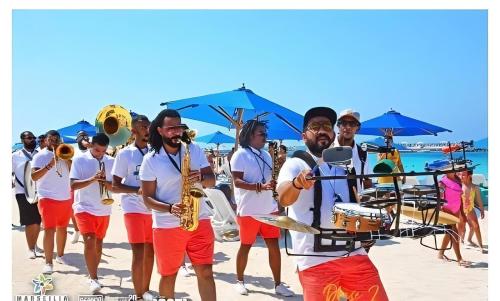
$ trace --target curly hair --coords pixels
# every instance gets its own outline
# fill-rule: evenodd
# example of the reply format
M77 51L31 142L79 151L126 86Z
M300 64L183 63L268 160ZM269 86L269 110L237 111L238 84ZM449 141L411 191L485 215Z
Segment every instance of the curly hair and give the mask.
M163 141L162 136L158 133L157 128L163 126L163 122L165 117L176 118L181 118L180 114L176 110L170 109L165 109L161 111L151 123L149 129L149 141L148 141L155 153L159 153L163 145Z
M250 145L250 140L251 136L255 131L257 127L262 126L267 129L267 123L264 121L260 121L253 119L252 120L248 120L243 126L240 132L239 137L239 143L242 148L248 148Z

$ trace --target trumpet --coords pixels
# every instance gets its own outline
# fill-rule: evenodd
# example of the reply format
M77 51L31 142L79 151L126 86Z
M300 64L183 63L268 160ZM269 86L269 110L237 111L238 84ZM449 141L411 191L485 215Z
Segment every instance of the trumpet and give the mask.
M113 204L114 200L114 199L110 197L109 192L104 183L99 182L100 188L101 199L101 203L105 205L109 205ZM106 179L106 175L105 166L104 162L100 161L99 164L99 170L104 174L103 178L104 180Z
M56 167L56 173L60 176L58 177L62 177L62 172L58 163L60 159L61 160L64 160L68 162L67 164L68 164L74 155L74 149L71 145L65 144L60 144L55 150L54 154L54 158Z

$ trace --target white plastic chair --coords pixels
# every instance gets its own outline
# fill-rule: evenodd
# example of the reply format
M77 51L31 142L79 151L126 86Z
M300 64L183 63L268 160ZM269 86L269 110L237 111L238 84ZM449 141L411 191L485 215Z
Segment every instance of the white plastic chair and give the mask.
M216 240L220 242L224 240L233 241L239 240L239 227L236 220L236 215L226 197L222 191L217 189L207 189L209 188L203 190L207 196L206 201L210 203L213 210L213 216L211 217L212 227L213 227ZM236 230L238 233L238 235L231 238L224 235L230 233L234 234Z

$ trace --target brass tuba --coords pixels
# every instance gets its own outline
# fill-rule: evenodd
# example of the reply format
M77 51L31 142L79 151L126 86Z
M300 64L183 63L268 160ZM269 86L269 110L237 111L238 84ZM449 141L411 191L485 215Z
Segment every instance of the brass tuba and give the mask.
M97 132L106 134L110 140L109 146L114 147L125 144L131 135L131 126L132 118L130 113L123 107L119 105L109 105L101 109L98 114L96 118L95 125L97 129Z
M193 130L188 129L183 132L183 135L181 142L185 149L185 153L182 161L181 172L182 179L181 202L185 207L180 217L180 227L188 231L193 231L197 229L199 222L199 215L201 198L206 196L201 187L196 187L189 183L190 165L190 154L189 145L197 133Z

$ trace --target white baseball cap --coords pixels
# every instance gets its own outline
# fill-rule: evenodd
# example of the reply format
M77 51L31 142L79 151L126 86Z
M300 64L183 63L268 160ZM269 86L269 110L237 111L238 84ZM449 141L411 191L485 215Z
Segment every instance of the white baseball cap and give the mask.
M344 110L340 113L338 119L336 120L340 120L343 118L347 116L349 116L353 118L360 123L360 116L359 112L355 111L352 109L347 109L345 110Z

